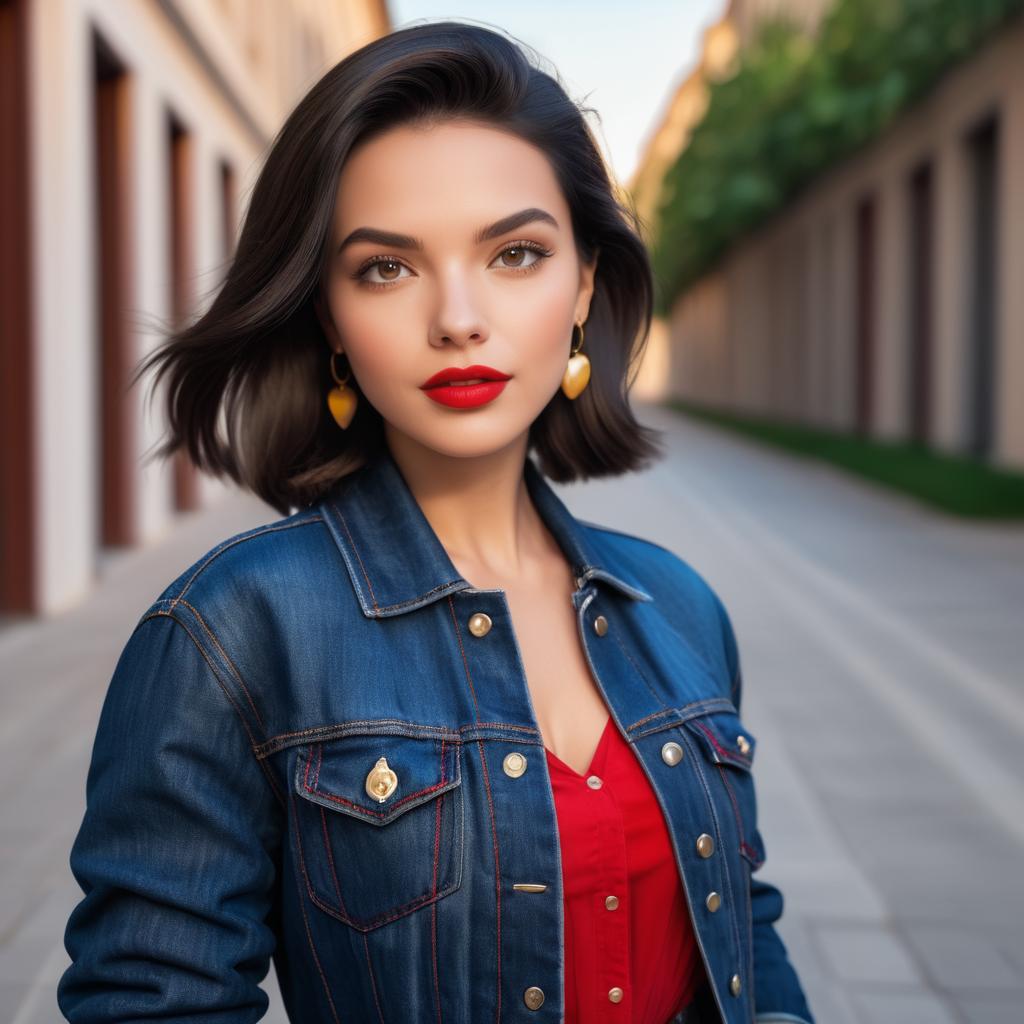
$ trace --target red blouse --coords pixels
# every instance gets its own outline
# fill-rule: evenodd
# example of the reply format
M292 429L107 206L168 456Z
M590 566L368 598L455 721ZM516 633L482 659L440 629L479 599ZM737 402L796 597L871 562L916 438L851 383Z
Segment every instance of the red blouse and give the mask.
M545 747L559 826L563 874L565 933L565 1024L626 1024L663 1024L691 1000L704 975L668 833L659 804L640 763L609 717L586 775L581 776Z

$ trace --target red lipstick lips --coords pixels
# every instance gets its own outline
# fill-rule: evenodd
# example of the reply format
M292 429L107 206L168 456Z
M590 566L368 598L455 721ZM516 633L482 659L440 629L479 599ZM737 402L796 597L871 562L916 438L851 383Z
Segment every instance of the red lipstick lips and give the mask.
M466 367L450 367L440 370L425 381L420 387L434 401L453 408L469 408L479 406L491 401L500 394L510 376L485 365L474 364Z

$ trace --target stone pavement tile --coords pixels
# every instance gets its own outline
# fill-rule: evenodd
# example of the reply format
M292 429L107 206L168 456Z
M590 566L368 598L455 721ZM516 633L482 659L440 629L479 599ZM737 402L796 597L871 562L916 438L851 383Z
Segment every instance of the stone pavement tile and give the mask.
M18 1017L18 1009L24 1002L30 990L30 986L25 980L9 981L0 979L0 1018L8 1024L24 1024L24 1020ZM60 1020L60 1015L54 998L53 1004L48 1023ZM2 951L0 951L0 960L2 960Z
M62 1019L57 1003L56 993L57 981L71 961L62 947L51 947L47 949L40 948L35 959L30 965L26 965L22 978L15 981L0 980L0 1011L6 1024L51 1024Z
M905 929L909 939L935 984L945 990L967 989L1002 990L1016 990L1024 997L1024 977L999 946L984 933L954 923L946 926L926 925L909 925Z
M822 960L814 932L806 917L792 916L785 910L776 927L787 950L790 959L796 969L813 1015L820 1024L864 1024L854 1007L851 998L841 985L837 984Z
M270 1000L267 1013L259 1024L289 1024L288 1019L281 996L275 967L272 962L270 969L261 986L267 993Z
M957 1024L957 1021L935 996L921 992L875 991L858 993L855 997L866 1024ZM1001 1024L1010 1024L1008 1019Z
M889 983L915 986L921 983L916 967L903 945L883 927L857 924L830 925L815 925L815 930L824 955L834 975L845 982Z
M970 996L963 996L955 1000L964 1020L971 1024L1016 1024L1024 1019L1024 1001L1021 997L1008 994L991 995L986 993L980 993Z

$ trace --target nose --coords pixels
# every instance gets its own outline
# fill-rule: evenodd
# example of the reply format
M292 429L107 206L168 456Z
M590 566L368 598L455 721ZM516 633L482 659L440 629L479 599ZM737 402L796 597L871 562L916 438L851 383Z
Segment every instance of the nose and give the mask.
M465 280L451 278L446 284L442 284L443 292L430 334L432 344L438 346L453 345L463 348L486 340L489 333L478 303L474 299L470 286Z

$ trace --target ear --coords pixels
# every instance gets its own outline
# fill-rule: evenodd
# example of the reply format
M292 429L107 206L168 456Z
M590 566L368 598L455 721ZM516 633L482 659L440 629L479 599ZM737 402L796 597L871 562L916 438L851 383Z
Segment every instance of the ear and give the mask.
M316 315L330 347L340 354L343 350L340 338L334 324L333 319L328 308L323 300L322 292L316 291L313 301Z
M598 261L599 250L596 250L590 263L580 263L580 278L576 317L574 322L583 323L587 319L594 289L594 282Z

